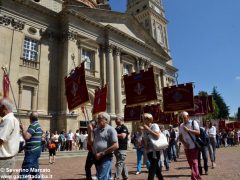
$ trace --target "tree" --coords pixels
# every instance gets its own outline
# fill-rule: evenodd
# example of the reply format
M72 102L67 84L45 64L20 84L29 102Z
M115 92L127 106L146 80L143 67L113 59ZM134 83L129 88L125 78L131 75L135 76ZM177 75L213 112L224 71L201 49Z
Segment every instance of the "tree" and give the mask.
M216 87L214 87L212 93L213 98L219 110L218 115L217 113L216 118L220 119L221 118L228 118L229 116L229 106L227 106L221 95L217 90Z
M238 107L238 110L236 116L239 121L240 119L240 107Z

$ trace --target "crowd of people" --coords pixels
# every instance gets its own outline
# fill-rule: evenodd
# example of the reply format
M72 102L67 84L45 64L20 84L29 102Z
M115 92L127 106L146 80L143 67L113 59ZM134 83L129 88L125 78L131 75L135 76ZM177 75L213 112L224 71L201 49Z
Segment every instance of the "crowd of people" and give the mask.
M38 112L32 112L29 117L30 123L28 128L24 127L15 117L12 111L13 106L10 100L4 98L0 100L0 115L2 118L0 125L0 175L9 175L9 171L4 171L4 169L13 169L15 164L15 157L18 152L24 149L25 156L22 165L22 170L19 175L19 179L28 179L28 175L32 175L37 179L41 179L39 168L39 159L41 152L49 150L49 163L54 165L55 159L56 151L88 150L85 166L86 180L93 180L91 169L94 165L96 169L96 175L98 180L107 180L112 179L117 180L121 178L125 180L129 179L128 168L126 161L130 141L133 144L136 151L136 175L142 174L142 164L145 164L148 170L148 180L153 180L155 175L158 179L163 180L162 170L164 166L167 171L171 170L170 164L178 161L181 148L183 148L188 162L191 169L191 179L200 180L204 170L207 176L209 169L209 165L213 170L216 166L216 148L231 146L239 144L240 136L240 130L227 132L224 130L218 133L216 128L211 122L205 127L200 127L198 120L191 120L187 112L182 112L183 123L178 127L174 127L170 124L166 129L165 126L154 123L153 116L149 113L144 113L142 117L142 121L139 126L137 132L133 132L131 138L127 127L124 123L124 118L119 116L115 117L115 127L110 125L110 116L107 112L102 112L97 115L97 119L90 122L87 128L87 132L81 132L79 128L74 134L70 129L68 132L62 131L59 135L57 131L53 132L47 131L44 133L38 121ZM152 140L160 138L162 136L166 136L168 143L168 147L161 149L156 149ZM112 175L112 162L114 156L116 158L115 173ZM19 132L21 132L21 138L19 138ZM201 162L203 160L203 167Z

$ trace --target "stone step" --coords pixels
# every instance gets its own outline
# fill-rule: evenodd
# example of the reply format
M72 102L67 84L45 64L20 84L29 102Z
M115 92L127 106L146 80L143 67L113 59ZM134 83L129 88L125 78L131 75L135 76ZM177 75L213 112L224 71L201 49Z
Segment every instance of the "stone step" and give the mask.
M81 150L79 151L57 151L56 153L56 157L59 158L57 159L62 158L77 157L86 156L88 152L89 151ZM46 152L42 152L41 155L40 160L43 159L48 159L49 157L49 153L47 150ZM17 157L16 155L16 160L23 160L24 156L24 153L18 153Z

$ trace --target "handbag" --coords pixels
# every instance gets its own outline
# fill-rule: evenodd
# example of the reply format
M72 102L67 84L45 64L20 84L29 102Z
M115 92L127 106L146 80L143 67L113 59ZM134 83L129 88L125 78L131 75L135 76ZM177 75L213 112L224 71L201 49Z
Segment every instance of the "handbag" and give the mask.
M157 151L162 150L168 148L169 145L166 137L163 133L160 133L160 137L157 139L153 138L152 135L149 135L150 140L153 145L154 150Z

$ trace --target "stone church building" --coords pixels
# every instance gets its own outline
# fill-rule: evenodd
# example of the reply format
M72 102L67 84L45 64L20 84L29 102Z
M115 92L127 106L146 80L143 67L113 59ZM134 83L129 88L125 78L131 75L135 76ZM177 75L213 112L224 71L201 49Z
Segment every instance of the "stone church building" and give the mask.
M39 121L44 130L75 130L80 127L85 129L86 123L86 119L92 119L92 109L94 98L94 90L104 84L108 83L107 111L112 117L124 114L125 97L124 92L123 75L138 72L143 69L147 70L149 66L153 66L156 84L156 88L158 98L157 103L162 103L162 87L168 86L175 83L175 74L177 69L173 66L169 48L167 30L167 21L161 0L128 0L126 13L122 13L111 11L110 3L106 0L0 0L0 66L7 68L17 106L15 113L19 115L23 124L28 125L28 112L32 110L37 110L40 115ZM70 112L68 110L65 91L64 77L68 75L74 67L80 64L85 59L86 78L90 101L85 106L85 117L80 108ZM2 83L0 83L0 94L2 94ZM0 71L0 79L2 79L3 71ZM9 97L13 99L12 92ZM130 130L132 124L128 123Z

